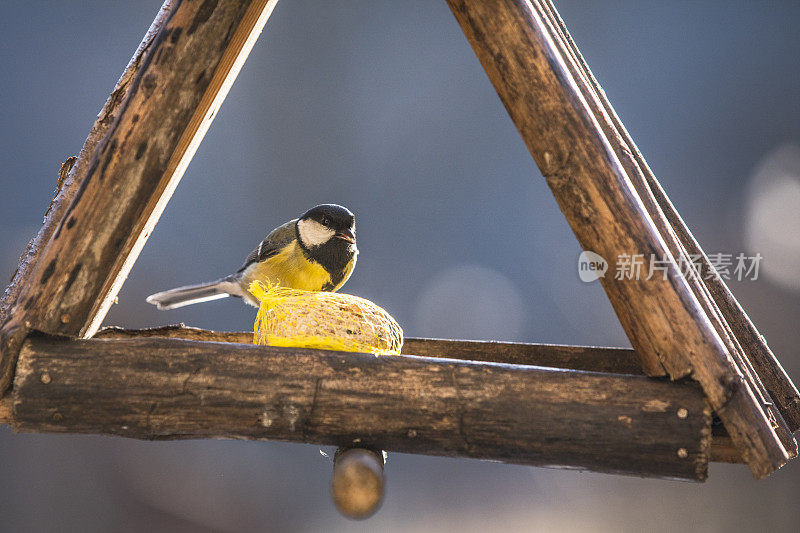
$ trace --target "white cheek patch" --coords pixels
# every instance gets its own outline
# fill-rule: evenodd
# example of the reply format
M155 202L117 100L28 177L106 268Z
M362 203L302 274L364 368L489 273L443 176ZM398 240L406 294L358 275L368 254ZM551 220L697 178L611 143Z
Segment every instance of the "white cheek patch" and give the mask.
M307 219L298 221L298 231L300 239L306 247L313 247L321 245L327 242L335 235L334 231L313 220Z

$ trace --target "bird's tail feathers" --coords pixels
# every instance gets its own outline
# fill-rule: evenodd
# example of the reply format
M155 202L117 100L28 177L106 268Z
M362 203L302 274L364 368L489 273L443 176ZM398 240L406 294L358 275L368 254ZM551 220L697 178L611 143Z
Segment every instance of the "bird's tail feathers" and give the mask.
M224 298L231 295L236 296L242 296L240 287L238 283L230 277L211 282L194 285L180 287L161 292L148 296L146 300L147 302L157 306L158 310L169 310L193 304Z

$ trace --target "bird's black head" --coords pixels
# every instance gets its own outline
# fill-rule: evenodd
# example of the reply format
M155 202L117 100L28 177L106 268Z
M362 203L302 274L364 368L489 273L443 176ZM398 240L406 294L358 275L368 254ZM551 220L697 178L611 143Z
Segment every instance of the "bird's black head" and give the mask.
M333 204L323 204L314 207L302 215L297 221L297 237L301 247L309 257L322 265L334 277L339 272L344 270L346 266L357 252L355 233L355 219L353 213L344 207Z

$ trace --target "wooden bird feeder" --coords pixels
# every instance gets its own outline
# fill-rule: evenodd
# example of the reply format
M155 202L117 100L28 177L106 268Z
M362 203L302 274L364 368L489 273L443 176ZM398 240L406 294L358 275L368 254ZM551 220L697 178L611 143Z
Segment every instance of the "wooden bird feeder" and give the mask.
M793 433L800 425L800 394L723 281L682 272L679 266L698 256L706 272L714 269L663 191L582 58L550 0L446 0L532 154L582 247L609 258L632 253L666 258L666 279L630 280L605 276L601 281L634 350L449 340L408 339L399 357L251 345L251 334L215 332L177 326L136 331L98 328L278 0L166 1L104 106L77 159L71 158L62 169L59 190L3 297L0 318L0 421L26 432L98 433L145 439L219 438L271 439L378 450L484 459L696 481L706 480L709 460L747 463L755 477L764 478L798 453ZM367 462L337 465L336 498L359 493L352 480L365 479L382 492L384 471ZM380 501L361 491L361 502Z

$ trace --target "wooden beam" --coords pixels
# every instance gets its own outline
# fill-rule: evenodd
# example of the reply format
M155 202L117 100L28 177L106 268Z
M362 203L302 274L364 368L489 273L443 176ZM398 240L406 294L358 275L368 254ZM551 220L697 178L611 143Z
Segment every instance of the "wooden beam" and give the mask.
M683 265L694 267L699 262L699 268L685 278L702 309L732 356L736 367L755 394L768 420L774 421L773 426L790 457L797 455L797 446L792 434L798 426L800 396L795 387L720 277L715 276L715 269L677 212L622 123L579 51L551 0L535 0L531 5L549 25L549 31L571 74L580 81L577 85L624 168L644 206L671 253ZM747 354L752 354L752 363Z
M701 272L706 274L714 272L713 266L670 200L592 73L555 8L550 0L543 0L532 5L544 8L552 22L556 33L561 35L565 52L573 57L569 66L587 81L578 86L587 89L586 95L588 103L596 102L602 112L596 113L607 118L600 123L619 158L625 166L641 195L653 198L658 205L657 209L647 208L652 213L662 212L671 229L677 237L683 250L691 262L700 261ZM746 355L792 432L800 428L800 393L746 313L721 277L712 276L698 280L706 289L726 325Z
M139 329L131 329L112 326L104 327L91 338L96 339L129 339L159 337L212 342L224 342L246 344L252 344L254 337L253 332L238 332L216 331L187 326L182 323L178 324Z
M638 375L644 375L634 350L623 348L596 347L565 345L453 340L444 339L406 338L402 348L402 354L427 357L468 360L596 372ZM125 339L159 337L218 342L251 343L253 335L249 332L217 332L177 324L143 329L127 329L116 327L107 327L99 331L94 338ZM710 460L715 462L744 463L741 455L735 447L724 426L715 426L712 439Z
M415 338L406 338L403 347L403 354L428 357L506 363L598 372L643 375L635 352L631 349L543 344L505 343L490 341L469 341ZM207 330L177 324L173 325L142 329L125 329L117 327L107 327L100 330L93 338L98 339L126 339L158 337L214 342L225 342L249 344L252 340L252 332L223 332ZM725 430L713 434L711 450L711 461L738 463L744 462ZM11 423L11 409L9 401L0 400L0 423Z
M5 293L0 312L0 395L12 381L15 359L23 340L31 329L67 335L89 337L96 331L237 75L277 0L225 0L205 1L167 0L125 71L96 122L76 162L52 204L43 227L24 253L17 273Z
M702 384L705 392L756 477L764 477L788 461L790 454L776 433L776 421L767 418L752 386L743 376L690 286L605 134L579 85L584 81L574 76L554 41L556 37L541 13L525 0L447 0L451 8L548 183L582 247L613 261L619 254L666 259L666 280L659 275L646 279L622 279L609 275L600 280L648 375L668 375L674 379L690 374Z
M545 344L517 343L416 338L405 338L402 350L402 354L429 357L448 358L511 364L531 365L565 369L624 374L642 375L642 370L635 352L631 349ZM249 332L221 332L200 329L179 324L145 329L127 329L116 327L102 328L93 339L162 337L217 342L252 343L253 334Z
M502 342L490 341L473 341L407 338L404 343L402 353L429 357L443 357L468 360L539 366L575 370L609 373L639 375L643 374L638 358L633 350L621 348Z
M696 480L706 479L711 415L700 386L692 382L672 382L644 377L410 356L386 356L161 338L76 340L31 336L23 344L13 389L13 424L16 431L99 433L146 439L220 438L269 439L457 457L468 457L531 465L553 465L607 472Z
M721 425L712 425L712 442L710 460L715 462L730 463L744 463L741 455L736 448L726 429Z

